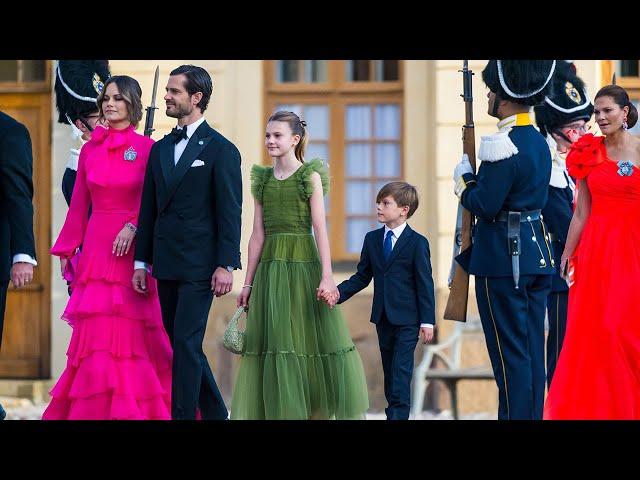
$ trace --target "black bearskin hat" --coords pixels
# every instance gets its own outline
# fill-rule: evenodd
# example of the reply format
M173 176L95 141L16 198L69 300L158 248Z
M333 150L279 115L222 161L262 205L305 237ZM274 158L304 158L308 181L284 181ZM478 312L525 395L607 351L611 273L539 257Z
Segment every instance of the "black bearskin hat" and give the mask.
M577 120L589 121L593 113L594 107L587 95L585 84L575 73L575 66L565 61L558 61L557 67L552 80L553 86L553 95L548 95L542 105L534 107L536 122L543 136L557 128Z
M56 104L59 114L58 122L66 124L73 122L80 117L98 110L96 100L102 90L104 83L110 76L108 60L59 60L56 69L56 77L55 84Z
M556 60L490 60L482 73L482 78L487 87L501 99L524 105L534 106L542 103L551 90L551 78L555 70Z

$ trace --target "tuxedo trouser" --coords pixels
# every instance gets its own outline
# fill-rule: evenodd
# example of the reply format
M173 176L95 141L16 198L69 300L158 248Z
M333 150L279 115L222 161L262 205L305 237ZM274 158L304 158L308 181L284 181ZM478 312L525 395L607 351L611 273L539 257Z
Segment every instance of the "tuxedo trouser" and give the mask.
M199 405L203 420L224 420L229 415L202 347L209 312L213 299L210 279L206 280L188 281L158 280L158 290L162 313L164 327L170 339L173 350L172 379L172 418L179 420L195 420L196 409Z
M6 304L7 299L8 281L2 281L0 284L0 350L2 343L2 334L3 330L4 316Z
M384 311L376 326L381 354L384 378L384 391L388 406L385 411L388 420L408 420L410 411L410 393L412 376L414 365L414 354L418 339L419 329L419 324L403 325L395 325L390 323Z
M519 280L519 289L514 289L513 277L490 277L476 276L476 297L488 351L499 392L499 404L498 419L524 419L533 420L542 419L545 385L544 336L544 322L547 297L551 289L552 275L522 275Z
M568 291L550 292L547 301L547 309L549 329L546 346L547 386L550 387L552 379L562 347L566 329L568 302Z

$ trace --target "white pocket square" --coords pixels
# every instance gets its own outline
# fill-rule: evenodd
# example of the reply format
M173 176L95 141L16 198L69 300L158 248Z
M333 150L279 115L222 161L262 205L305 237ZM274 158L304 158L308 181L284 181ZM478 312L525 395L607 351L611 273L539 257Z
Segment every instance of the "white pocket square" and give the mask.
M205 163L201 160L197 159L192 163L191 167L199 167L205 165Z

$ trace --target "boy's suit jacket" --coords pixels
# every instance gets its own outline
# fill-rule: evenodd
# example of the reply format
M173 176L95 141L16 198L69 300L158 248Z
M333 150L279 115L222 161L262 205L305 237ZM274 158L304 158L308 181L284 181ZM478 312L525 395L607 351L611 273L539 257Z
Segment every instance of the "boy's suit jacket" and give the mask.
M429 245L426 238L407 225L397 240L388 260L384 260L383 249L384 227L370 232L365 237L360 260L357 267L357 272L349 279L338 285L340 296L338 303L342 303L367 286L373 277L374 283L374 294L371 318L371 322L378 324L384 312L390 323L395 325L428 324L435 325L435 304Z

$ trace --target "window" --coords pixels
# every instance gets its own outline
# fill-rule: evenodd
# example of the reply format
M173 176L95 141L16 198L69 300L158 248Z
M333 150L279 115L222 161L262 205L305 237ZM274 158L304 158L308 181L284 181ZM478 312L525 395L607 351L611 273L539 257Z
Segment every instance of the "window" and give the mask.
M332 256L335 260L358 260L365 233L378 227L375 208L375 196L380 187L388 182L401 179L403 170L402 118L403 106L402 62L389 60L358 60L344 61L304 60L265 61L265 120L276 110L289 110L298 114L308 124L309 140L305 159L320 158L330 166L331 192L325 199ZM272 162L265 152L264 160L267 164Z
M640 112L640 60L606 60L602 62L602 76L603 86L611 83L614 72L616 76L616 84L624 88L628 93L631 101ZM640 135L640 122L638 122L629 132L635 135Z
M20 91L18 92L35 91L50 91L49 74L49 62L42 60L0 60L0 89L5 92Z

